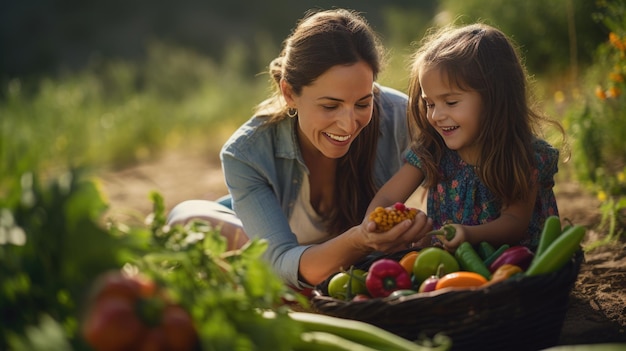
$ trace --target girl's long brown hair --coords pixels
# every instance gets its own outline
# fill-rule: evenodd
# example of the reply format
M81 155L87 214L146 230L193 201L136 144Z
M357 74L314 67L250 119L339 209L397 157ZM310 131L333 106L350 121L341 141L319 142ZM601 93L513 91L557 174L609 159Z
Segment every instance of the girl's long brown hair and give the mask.
M480 94L484 108L481 123L483 127L477 139L481 149L476 168L481 180L504 205L528 198L532 185L532 172L536 167L532 145L541 121L556 125L563 135L563 129L559 123L533 111L529 103L526 72L514 43L497 29L484 24L475 24L457 28L450 25L428 35L414 55L409 86L409 122L414 141L412 148L422 161L425 175L424 186L433 187L444 175L439 174L438 166L446 146L443 140L427 119L426 105L422 99L420 73L433 69L440 69L451 85L466 90L473 90Z
M363 17L353 11L341 9L308 13L298 24L292 33L285 41L280 55L270 63L270 72L275 88L273 96L257 106L257 113L268 116L268 123L275 123L287 117L287 107L281 96L279 84L281 79L285 79L291 86L295 94L299 95L304 87L313 83L316 79L333 66L354 64L360 61L366 62L373 71L375 80L382 67L383 51L380 40ZM377 189L374 181L373 170L379 134L379 106L375 102L371 122L361 132L352 144L347 154L338 160L333 211L326 217L326 228L330 234L336 235L361 222L367 208ZM375 101L379 93L375 88Z

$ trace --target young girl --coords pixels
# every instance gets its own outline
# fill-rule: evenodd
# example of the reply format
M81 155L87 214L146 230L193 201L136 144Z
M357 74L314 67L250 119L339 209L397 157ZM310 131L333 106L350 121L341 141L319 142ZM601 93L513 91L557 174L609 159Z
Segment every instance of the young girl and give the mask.
M387 207L398 201L403 202L421 185L428 189L427 214L433 221L434 229L450 223L457 231L453 240L440 239L447 250L454 251L464 240L474 244L484 241L497 245L505 243L535 247L545 220L549 215L559 215L553 189L559 151L535 135L537 122L547 121L556 125L563 134L563 128L557 123L532 112L527 99L525 70L512 43L501 31L484 24L474 24L458 28L448 27L426 38L423 45L414 55L409 88L409 123L415 139L402 167L379 191L368 208L368 213L378 206ZM428 245L431 238L425 237L418 244Z

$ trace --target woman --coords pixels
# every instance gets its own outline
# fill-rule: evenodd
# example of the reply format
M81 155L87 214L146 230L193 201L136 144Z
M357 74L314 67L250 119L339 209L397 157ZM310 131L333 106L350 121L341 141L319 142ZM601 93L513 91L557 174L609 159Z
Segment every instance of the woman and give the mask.
M369 224L363 220L366 208L377 190L398 170L409 141L406 129L407 95L375 84L383 55L380 41L363 18L349 10L335 9L307 14L285 42L281 55L270 64L270 73L275 83L275 94L259 105L254 116L234 133L221 150L221 160L234 211L212 202L204 201L185 202L174 208L170 216L170 222L183 222L193 218L203 218L220 226L232 245L240 245L250 238L264 238L270 243L265 257L287 284L297 288L312 287L342 268L347 268L374 252L391 252L403 249L424 236L431 227L430 222L422 212L412 221L405 221L385 233L375 233L367 229Z

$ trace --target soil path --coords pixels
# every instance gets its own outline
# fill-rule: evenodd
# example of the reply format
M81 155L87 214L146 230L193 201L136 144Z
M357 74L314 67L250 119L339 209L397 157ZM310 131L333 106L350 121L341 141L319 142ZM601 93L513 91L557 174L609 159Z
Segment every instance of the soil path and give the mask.
M140 222L151 212L152 206L149 196L150 191L157 191L163 196L167 210L186 199L215 199L227 193L221 169L217 157L191 153L172 152L157 160L144 163L119 171L103 172L100 177L111 207L108 216L125 223ZM626 342L626 242L623 235L621 240L586 253L577 281L570 295L570 303L561 335L560 344L584 344L618 342ZM589 228L584 244L596 241L604 235L594 230L600 222L599 201L594 197L584 192L578 184L570 182L557 183L556 192L561 217L570 219L573 223L585 225Z

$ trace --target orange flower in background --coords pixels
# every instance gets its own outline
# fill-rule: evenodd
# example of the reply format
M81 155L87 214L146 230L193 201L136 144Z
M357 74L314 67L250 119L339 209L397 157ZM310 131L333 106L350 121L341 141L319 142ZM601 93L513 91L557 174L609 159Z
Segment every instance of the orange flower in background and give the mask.
M624 77L621 73L615 72L613 72L609 74L609 79L614 82L620 83L624 82Z
M626 45L616 33L612 32L610 32L609 35L609 39L610 43L618 49L618 50L623 51L626 49Z
M601 100L605 100L607 97L605 91L603 90L601 86L597 86L595 90L595 95Z
M621 96L621 91L618 87L614 86L612 86L607 92L606 96L609 98L617 98L620 94Z

